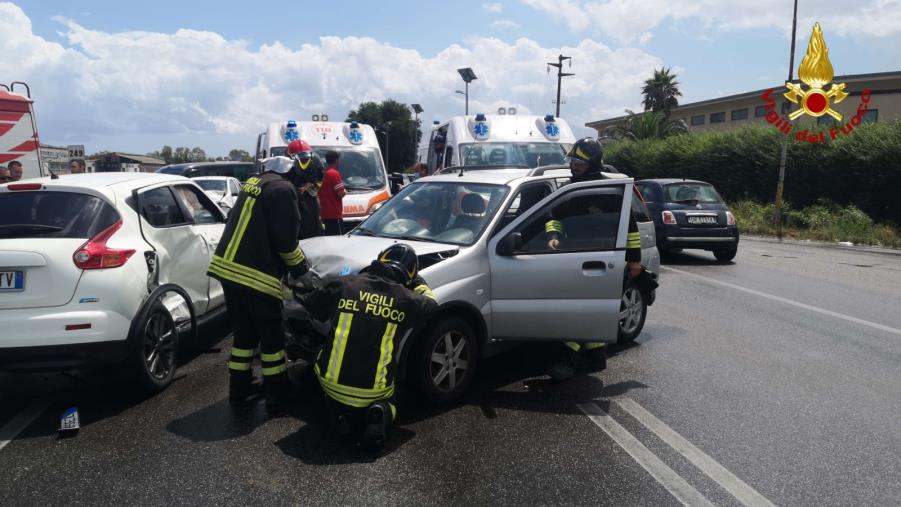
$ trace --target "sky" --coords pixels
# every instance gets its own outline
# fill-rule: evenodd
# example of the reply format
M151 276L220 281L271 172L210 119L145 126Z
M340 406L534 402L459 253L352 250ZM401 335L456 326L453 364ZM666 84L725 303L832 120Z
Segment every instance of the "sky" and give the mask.
M212 156L226 155L233 147L253 152L257 135L268 123L307 118L318 112L340 120L362 102L388 99L423 105L423 124L464 113L463 84L455 69L471 66L478 78L470 87L470 112L493 112L502 106L516 106L521 115L553 113L557 77L546 66L560 54L571 56L573 77L564 77L561 113L581 136L594 133L584 123L624 114L624 109L641 109L641 84L660 66L676 72L685 103L777 86L787 79L792 0L529 0L426 2L418 1L268 2L155 1L151 2L30 0L0 3L0 83L23 81L30 83L42 142L53 144L85 144L88 154L102 150L147 153L165 146L199 146ZM901 0L800 0L796 67L804 53L814 21L821 23L836 75L901 70Z

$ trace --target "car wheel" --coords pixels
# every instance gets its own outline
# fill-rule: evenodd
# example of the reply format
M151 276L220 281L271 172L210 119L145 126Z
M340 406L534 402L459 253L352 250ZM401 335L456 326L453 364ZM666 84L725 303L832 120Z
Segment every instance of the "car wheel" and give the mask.
M641 332L644 325L647 313L647 303L640 290L633 284L628 284L622 295L619 319L618 336L617 343L626 343L634 341Z
M472 382L479 357L479 345L477 335L465 320L455 317L450 317L438 321L425 332L425 337L418 342L413 359L414 376L421 392L427 400L433 403L445 403L459 399Z
M162 304L157 300L140 312L137 318L137 325L133 327L134 339L135 346L133 350L129 367L140 387L150 393L160 392L170 384L177 368L179 336L175 322L170 314Z
M720 249L714 250L713 252L718 262L723 263L727 263L733 260L737 253L737 247L730 247L732 248Z

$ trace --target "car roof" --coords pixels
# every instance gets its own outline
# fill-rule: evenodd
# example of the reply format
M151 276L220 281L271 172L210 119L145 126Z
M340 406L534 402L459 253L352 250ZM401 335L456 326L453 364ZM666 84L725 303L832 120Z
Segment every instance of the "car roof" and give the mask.
M226 165L253 165L253 162L231 161L216 161L212 162L194 162L171 164L162 167L159 169L168 168L176 168L187 169L197 167L206 167Z
M170 181L191 181L183 176L158 173L128 172L103 172L99 173L89 173L73 175L60 175L56 180L49 177L31 178L18 183L39 182L46 186L57 186L95 188L122 186L139 186Z
M415 180L414 183L422 181L428 182L473 183L499 184L504 185L521 178L527 177L531 171L530 169L518 168L500 168L496 169L484 169L465 171L461 173L457 171L432 175Z
M197 180L225 180L238 179L232 176L200 176L198 177L194 177L190 179Z
M675 178L661 178L659 179L643 179L638 181L639 184L648 182L657 183L661 185L667 185L675 183L691 183L711 185L709 183L702 181L689 179Z

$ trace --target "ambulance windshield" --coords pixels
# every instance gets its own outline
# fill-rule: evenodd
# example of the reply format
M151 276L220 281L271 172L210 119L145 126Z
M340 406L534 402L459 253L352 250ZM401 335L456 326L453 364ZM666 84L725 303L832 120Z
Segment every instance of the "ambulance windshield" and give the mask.
M540 143L514 142L499 143L488 142L484 143L460 144L460 154L462 165L466 166L485 165L496 166L513 165L523 165L530 167L565 164L565 156L571 146L567 144L546 142Z
M326 152L332 150L337 151L340 155L338 170L349 193L375 190L384 188L386 184L385 170L379 152L374 148L348 147L336 147L314 146L314 150L324 161ZM269 156L287 156L285 147L271 147Z

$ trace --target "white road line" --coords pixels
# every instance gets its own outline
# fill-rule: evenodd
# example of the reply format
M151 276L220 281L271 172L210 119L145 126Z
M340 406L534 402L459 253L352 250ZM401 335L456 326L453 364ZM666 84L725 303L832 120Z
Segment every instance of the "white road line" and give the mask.
M29 426L33 421L45 411L50 404L52 400L43 398L35 400L31 403L21 412L0 429L0 450L14 440L16 436Z
M619 445L641 466L682 504L688 506L714 506L711 502L648 449L635 437L595 403L584 403L577 405L589 418Z
M732 473L641 406L636 402L628 398L619 398L612 400L633 417L659 437L727 491L745 506L761 506L774 507L773 503Z
M767 293L747 288L730 283L721 281L686 271L666 266L661 266L661 269L700 279L707 282L741 291L804 309L850 322L873 328L878 330L901 336L901 329L895 328L832 311L777 296Z

